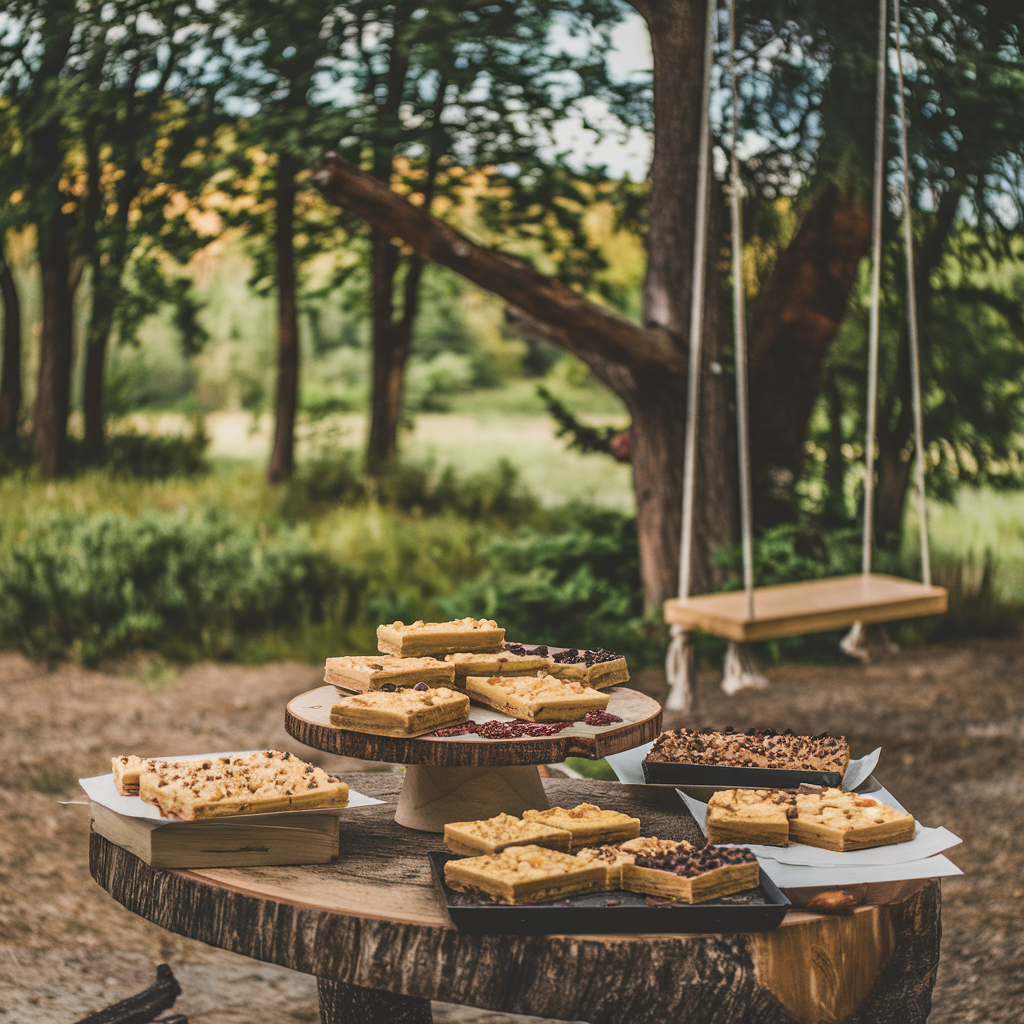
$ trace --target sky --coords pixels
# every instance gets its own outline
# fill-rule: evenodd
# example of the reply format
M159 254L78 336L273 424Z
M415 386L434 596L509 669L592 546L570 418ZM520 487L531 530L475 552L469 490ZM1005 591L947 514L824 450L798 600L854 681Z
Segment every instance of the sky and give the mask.
M646 179L651 157L651 138L641 130L633 128L624 139L621 131L611 131L599 139L596 133L584 127L580 118L563 121L556 132L556 150L571 153L569 163L581 170L585 165L604 164L613 176L620 177L628 173L634 181ZM611 71L616 77L623 78L652 69L652 57L649 34L643 19L637 14L631 14L614 29L612 37L615 51L610 60ZM591 100L584 108L589 122L614 128L617 124L601 101Z

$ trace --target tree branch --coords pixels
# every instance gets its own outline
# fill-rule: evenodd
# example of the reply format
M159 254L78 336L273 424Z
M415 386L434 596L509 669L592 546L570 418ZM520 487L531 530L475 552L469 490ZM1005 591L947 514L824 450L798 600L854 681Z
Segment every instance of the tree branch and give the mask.
M326 154L325 165L311 179L328 201L367 221L372 226L402 240L421 256L458 272L475 283L505 299L530 316L554 329L557 335L568 335L587 339L582 344L604 358L632 369L652 369L683 374L686 369L686 357L674 347L668 333L643 328L578 294L554 278L538 273L526 261L477 245L438 218L413 205L387 185L332 153Z

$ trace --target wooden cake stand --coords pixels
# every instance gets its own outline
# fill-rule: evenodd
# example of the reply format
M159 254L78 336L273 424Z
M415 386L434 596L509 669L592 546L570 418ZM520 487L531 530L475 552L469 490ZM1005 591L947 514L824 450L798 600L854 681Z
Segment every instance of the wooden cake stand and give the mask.
M599 728L578 723L553 736L489 740L472 735L447 738L429 736L409 739L384 737L339 728L330 723L330 709L340 696L332 684L299 695L287 704L285 726L289 734L304 744L328 752L367 760L406 764L408 768L394 820L399 824L424 831L443 832L445 823L486 818L502 812L519 816L525 810L549 807L536 765L562 762L569 756L597 759L652 741L661 730L662 710L657 701L625 687L610 687L607 711L623 721ZM512 719L493 710L473 708L470 717L476 721Z

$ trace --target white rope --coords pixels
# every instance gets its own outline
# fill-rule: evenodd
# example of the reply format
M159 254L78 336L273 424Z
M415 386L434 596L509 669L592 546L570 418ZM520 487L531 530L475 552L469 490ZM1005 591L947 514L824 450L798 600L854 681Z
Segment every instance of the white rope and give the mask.
M742 221L742 187L737 149L740 131L738 73L735 57L735 0L729 0L729 43L732 102L732 140L730 156L730 190L735 368L737 431L743 571L748 617L754 618L752 510L748 412L747 357L745 322Z
M900 136L903 171L904 234L907 284L906 300L911 370L911 380L916 452L915 471L919 500L919 522L923 583L927 586L932 585L928 536L924 469L926 453L924 449L918 330L916 308L916 284L914 270L909 154L907 138L907 117L903 75L900 18L900 0L894 0L894 19L897 65L897 86L900 110Z
M868 359L868 373L867 418L865 448L865 481L862 547L862 572L866 575L871 572L873 545L874 487L877 406L882 225L885 172L885 94L888 48L888 0L879 0L878 51L876 73L876 109L872 225L872 241Z
M684 599L690 595L692 560L693 520L695 493L696 446L701 375L702 346L705 302L705 276L710 183L710 95L715 29L716 0L707 0L703 79L695 209L687 399L686 435L685 439L679 597Z

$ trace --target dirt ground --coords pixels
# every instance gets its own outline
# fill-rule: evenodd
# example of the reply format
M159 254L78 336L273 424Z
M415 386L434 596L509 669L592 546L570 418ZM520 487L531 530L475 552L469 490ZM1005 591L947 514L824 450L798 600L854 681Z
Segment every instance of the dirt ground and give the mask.
M124 751L164 753L286 745L336 771L357 765L300 748L285 735L282 722L285 699L318 683L318 669L288 662L257 667L199 664L174 675L130 667L101 673L67 665L51 672L13 653L0 653L0 744L9 773L0 793L0 1024L65 1024L146 986L158 962L170 962L184 990L175 1007L196 1024L296 1024L318 1020L313 979L173 936L123 910L90 879L87 861L88 808L59 802L83 799L74 779L108 770L110 755ZM769 671L771 689L726 698L710 672L701 678L699 711L689 718L696 725L766 726L847 734L856 757L881 744L880 780L927 825L944 825L965 839L950 855L966 875L944 881L942 957L931 1022L1018 1024L1024 1003L1024 850L1018 836L1024 821L1024 685L1024 640L1017 638L934 645L874 666L786 666ZM438 1024L522 1024L529 1019L435 1004ZM664 684L658 673L646 673L637 683L658 697Z

